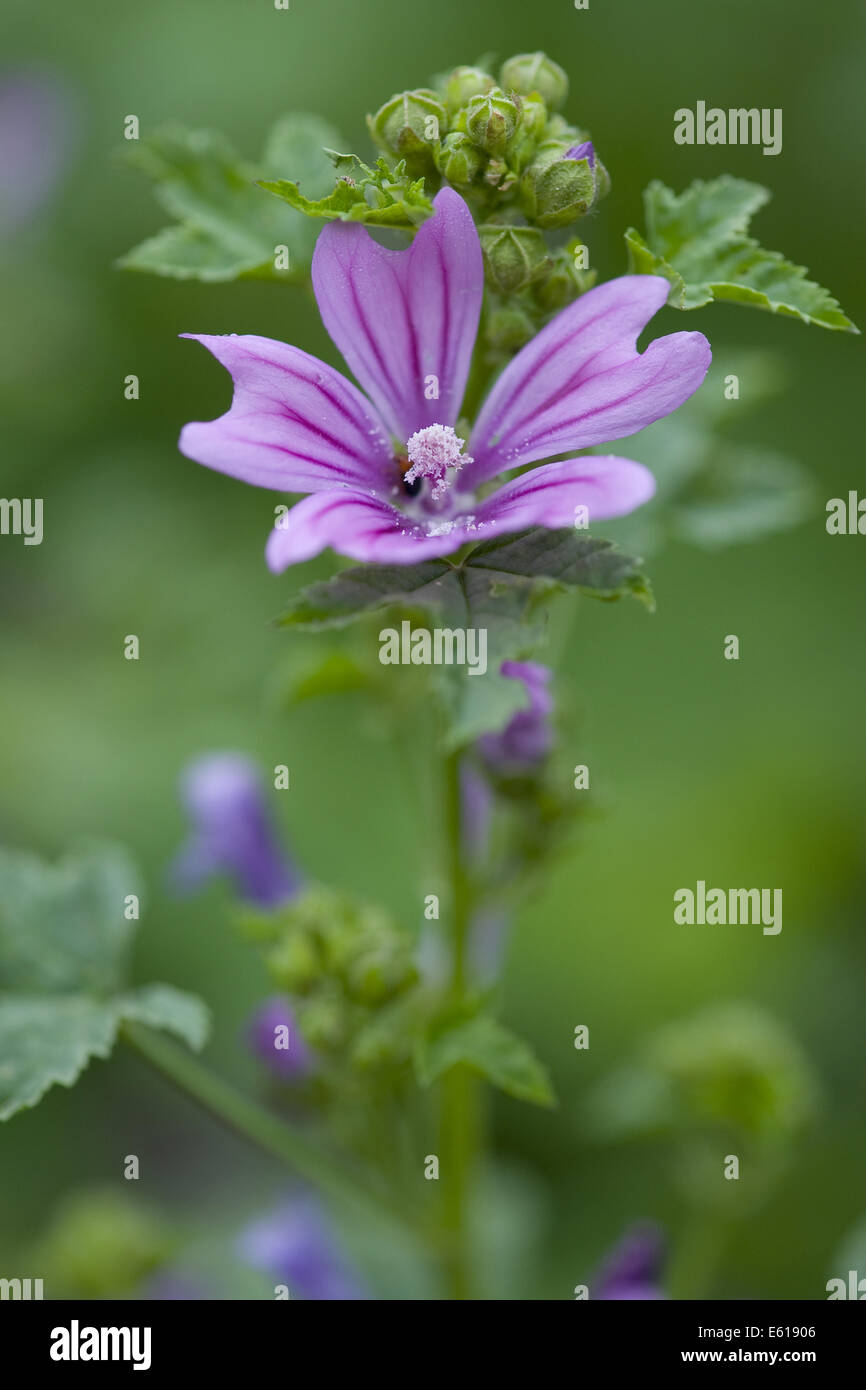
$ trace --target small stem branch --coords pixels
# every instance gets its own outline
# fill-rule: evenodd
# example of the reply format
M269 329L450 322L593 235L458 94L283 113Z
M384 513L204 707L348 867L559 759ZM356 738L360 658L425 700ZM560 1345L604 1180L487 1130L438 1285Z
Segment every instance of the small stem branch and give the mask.
M393 1198L377 1191L315 1143L301 1135L211 1072L182 1047L163 1035L137 1024L129 1023L124 1026L122 1035L127 1044L179 1089L225 1125L285 1164L336 1201L364 1208L380 1219L384 1213L393 1221L395 1214Z
M445 1261L451 1295L456 1301L472 1298L471 1255L468 1240L468 1216L472 1182L480 1140L478 1080L466 1066L457 1065L443 1077L441 1092L440 1147L443 1188L443 1222L445 1241ZM469 934L471 919L471 892L463 858L460 774L460 756L455 752L448 757L445 769L444 804L448 871L451 888L451 936L452 964L450 990L453 1002L459 1004L467 991Z

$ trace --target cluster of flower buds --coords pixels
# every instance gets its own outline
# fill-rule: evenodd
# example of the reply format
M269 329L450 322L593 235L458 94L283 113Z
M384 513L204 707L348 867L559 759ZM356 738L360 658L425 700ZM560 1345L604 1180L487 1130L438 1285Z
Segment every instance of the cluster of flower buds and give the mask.
M409 174L436 182L439 176L467 197L481 204L482 217L510 211L545 229L566 226L588 213L609 189L610 180L585 132L569 124L560 113L568 93L567 73L542 52L513 56L502 65L498 78L480 67L460 66L434 81L434 86L396 94L367 120L373 140L388 156L405 161Z
M395 1027L392 1035L383 1022L410 993L418 978L408 937L378 908L361 905L332 890L313 885L271 914L247 919L250 931L266 946L266 965L275 984L292 997L294 1014L305 1043L325 1054L341 1054L359 1066L385 1065L397 1061L404 1029Z

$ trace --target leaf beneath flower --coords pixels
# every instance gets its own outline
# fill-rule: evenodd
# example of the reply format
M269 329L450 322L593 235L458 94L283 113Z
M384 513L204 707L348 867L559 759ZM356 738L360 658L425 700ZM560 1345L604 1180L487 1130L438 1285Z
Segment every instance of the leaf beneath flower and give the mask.
M388 622L415 621L426 627L484 633L484 663L442 663L432 667L447 721L446 749L455 750L491 730L500 729L526 702L522 684L499 674L503 661L530 658L543 641L546 622L545 600L555 589L572 588L610 600L629 593L652 606L651 592L637 561L620 553L611 541L593 538L571 528L555 531L538 529L482 543L457 563L438 559L413 566L361 566L348 569L299 593L279 620L279 625L315 631L343 625L379 611L392 610Z
M712 182L695 181L680 196L656 180L644 192L646 238L633 227L625 233L630 272L663 275L671 281L670 305L690 310L718 299L739 302L840 331L859 332L827 289L808 279L808 270L785 259L781 253L764 249L748 232L751 217L771 196L762 186L726 175Z

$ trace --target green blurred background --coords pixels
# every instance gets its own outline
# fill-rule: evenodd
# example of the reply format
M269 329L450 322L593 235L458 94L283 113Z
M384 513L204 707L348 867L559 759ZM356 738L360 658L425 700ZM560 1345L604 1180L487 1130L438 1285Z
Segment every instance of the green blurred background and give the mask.
M112 269L113 260L166 222L144 181L118 159L124 116L136 113L144 132L170 119L221 129L250 158L278 113L295 108L328 116L363 155L363 116L393 92L459 62L542 47L570 72L569 116L590 128L614 181L587 238L603 276L624 270L622 230L641 221L640 190L655 176L676 188L726 171L768 183L775 196L755 227L762 241L809 267L862 325L864 10L852 0L733 0L708 8L686 0L595 0L581 13L567 0L442 0L428 7L399 0L296 0L282 13L265 0L84 0L75 7L6 0L2 42L5 67L45 71L64 83L71 109L66 174L46 209L0 248L5 330L0 351L3 495L45 497L45 543L0 540L0 839L55 855L81 834L117 837L135 849L149 884L137 960L138 979L166 979L204 994L217 1018L208 1060L246 1086L256 1083L239 1031L267 984L259 962L237 942L222 889L180 905L165 891L165 868L183 831L175 780L188 757L223 746L291 765L292 792L277 801L286 834L307 873L383 901L414 927L436 840L407 798L394 743L353 696L284 708L284 677L311 658L308 641L267 627L302 575L269 576L261 556L275 498L192 465L175 450L179 426L227 407L228 380L181 331L262 333L336 359L307 299L294 289L251 282L211 287L138 277ZM665 309L653 331L702 328L717 346L765 347L784 355L788 388L743 424L744 437L799 458L819 481L809 523L769 541L712 554L677 546L652 564L659 612L584 602L564 644L557 687L568 730L564 764L590 763L599 812L519 921L510 958L504 1014L552 1068L562 1105L549 1115L504 1099L495 1109L496 1146L515 1174L541 1176L540 1249L515 1271L513 1296L566 1298L630 1221L654 1216L679 1244L693 1237L694 1214L677 1193L664 1146L600 1147L584 1137L580 1109L589 1084L636 1051L648 1032L716 1000L747 999L766 1007L797 1036L820 1075L825 1103L768 1201L732 1230L710 1287L720 1297L821 1298L840 1242L863 1214L864 780L863 538L826 535L824 501L862 485L862 348L860 340L724 304L684 317ZM118 1181L124 1153L141 1155L145 1191L189 1230L218 1232L266 1204L280 1177L125 1057L94 1066L72 1094L59 1089L0 1133L0 1252L42 1230L59 1198L87 1181ZM672 891L697 880L784 887L783 933L673 926ZM784 152L770 159L757 148L678 147L672 140L674 109L696 103L784 108ZM141 661L122 660L124 634L140 635ZM741 636L739 663L721 659L726 633ZM591 1025L590 1052L572 1049L575 1024ZM141 400L123 400L123 377L140 376ZM239 1290L217 1259L216 1293Z

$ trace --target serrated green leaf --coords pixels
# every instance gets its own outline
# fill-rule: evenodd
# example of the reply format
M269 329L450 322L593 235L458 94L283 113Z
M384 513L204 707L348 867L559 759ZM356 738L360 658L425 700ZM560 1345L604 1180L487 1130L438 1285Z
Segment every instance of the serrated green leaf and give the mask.
M207 1039L210 1029L210 1012L201 999L167 984L150 984L130 993L119 996L115 1002L118 1018L124 1022L128 1021L141 1023L153 1028L173 1033L195 1051L200 1051Z
M672 282L669 304L682 309L696 308L715 300L739 302L833 329L858 332L829 291L809 279L806 268L795 265L778 252L767 250L748 234L750 218L771 196L765 188L744 180L724 176L711 182L696 181L679 196L656 180L643 193L647 230L645 239L632 227L625 234L631 272L663 275Z
M302 192L296 180L266 180L261 182L262 187L308 217L357 222L372 226L413 229L433 213L432 203L425 193L424 178L412 180L406 173L404 160L392 167L381 157L374 166L365 165L357 156L340 154L330 149L328 154L339 175L337 183L327 196L311 199Z
M463 1064L480 1073L491 1084L519 1099L543 1106L555 1105L555 1098L548 1074L526 1043L488 1014L478 1014L471 1018L452 1021L424 1036L417 1045L414 1058L417 1077L421 1086L429 1086L454 1066Z
M0 1121L36 1103L55 1083L71 1087L92 1058L110 1055L120 1023L129 1019L171 1031L197 1049L208 1034L208 1013L201 1001L167 985L153 985L124 993L130 941L137 922L125 916L125 898L140 894L135 869L125 851L115 846L93 846L52 866L25 852L0 849Z
M245 276L267 276L288 281L306 276L315 242L315 231L303 216L273 202L256 186L259 179L289 173L314 197L331 185L331 164L323 148L338 139L332 126L315 116L291 115L283 117L269 134L262 160L256 166L240 159L226 139L215 132L166 127L136 145L126 157L154 181L159 202L178 222L135 248L119 262L122 267L180 278L217 282ZM289 270L275 269L275 247L285 245L289 252Z
M591 537L585 532L569 528L554 531L540 528L500 537L476 546L465 559L455 564L444 560L426 561L416 565L362 566L346 569L301 591L278 620L278 625L317 631L346 624L374 611L395 605L408 609L437 609L454 617L466 617L483 602L490 602L517 582L522 594L538 594L557 584L610 598L630 593L644 598L646 584L636 559L621 554L611 541Z
M94 846L51 865L26 852L0 848L0 990L20 992L84 992L103 995L122 984L135 922L124 917L126 896L140 893L137 871L125 851L115 845Z
M262 247L257 248L252 258L247 250L229 244L211 231L206 231L192 225L177 224L166 228L140 244L118 263L122 268L161 275L172 278L217 282L231 280L250 273L262 260Z
M360 566L341 571L331 579L317 582L302 591L294 598L278 621L278 625L288 627L302 627L311 632L342 626L376 610L395 605L422 610L442 603L443 587L452 574L453 566L444 561L434 560L411 566Z
M117 1030L117 1014L111 1003L98 1001L86 995L15 996L0 997L0 1120L6 1120L20 1110L34 1106L52 1085L72 1086L93 1057L105 1058L111 1053Z
M570 528L553 531L537 528L530 531L498 537L477 547L468 558L467 566L506 575L517 575L579 589L586 593L605 598L616 598L630 594L653 606L646 578L640 571L641 561L620 552L612 541L588 536L586 532Z

